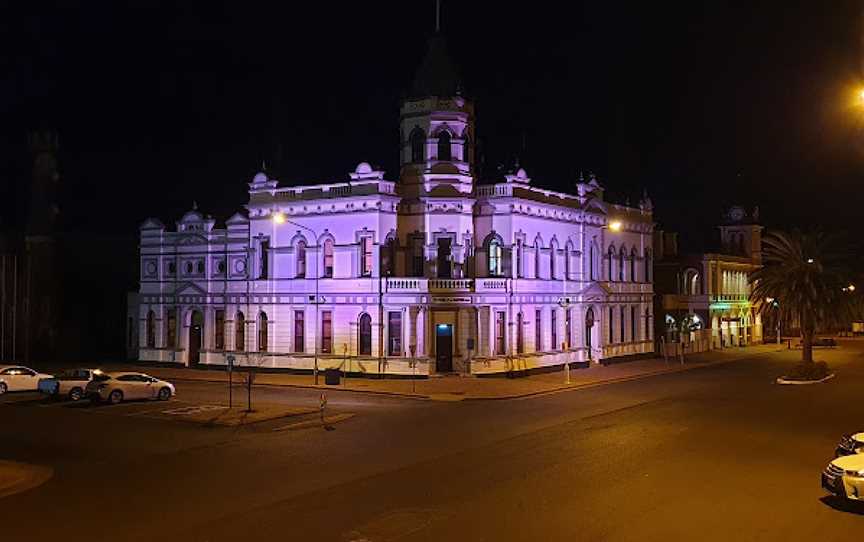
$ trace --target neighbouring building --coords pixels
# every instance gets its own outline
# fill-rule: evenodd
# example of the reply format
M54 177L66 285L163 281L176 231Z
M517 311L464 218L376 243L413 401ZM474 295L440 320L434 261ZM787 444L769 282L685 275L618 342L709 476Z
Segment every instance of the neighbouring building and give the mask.
M719 230L719 250L705 253L679 253L677 233L655 230L655 248L656 332L658 352L666 344L670 352L680 347L675 344L685 343L685 351L696 352L733 346L741 346L762 342L762 323L760 314L750 297L750 274L761 266L761 234L763 227L759 224L758 207L750 213L737 205L725 212Z
M246 207L217 227L217 220L193 208L170 228L155 218L147 219L140 228L140 283L137 338L140 360L223 366L231 355L238 364L301 370L334 367L361 373L426 374L458 372L479 374L529 370L643 354L653 350L652 205L646 195L635 208L605 201L603 188L594 176L575 181L572 195L537 188L523 168L488 183L476 178L474 104L462 95L455 71L446 55L443 38L436 36L400 109L401 172L395 181L363 161L344 181L288 187L261 171L251 179Z

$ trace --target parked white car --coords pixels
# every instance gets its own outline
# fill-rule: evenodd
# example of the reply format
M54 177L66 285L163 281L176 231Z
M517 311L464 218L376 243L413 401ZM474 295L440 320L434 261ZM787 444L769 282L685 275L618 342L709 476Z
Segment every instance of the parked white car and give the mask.
M53 397L65 397L73 401L77 401L84 397L87 384L93 379L95 375L101 374L100 369L79 368L65 371L54 377L40 380L38 387L40 392Z
M828 492L843 499L856 500L860 501L864 500L864 454L859 453L839 457L830 462L821 475L821 485Z
M112 404L116 404L126 400L151 399L167 400L175 395L175 388L173 384L142 373L128 372L114 372L106 373L94 374L92 380L86 385L85 395L95 401L106 401Z
M21 391L37 391L40 379L52 378L52 375L40 373L32 369L22 366L0 366L0 396L6 392Z

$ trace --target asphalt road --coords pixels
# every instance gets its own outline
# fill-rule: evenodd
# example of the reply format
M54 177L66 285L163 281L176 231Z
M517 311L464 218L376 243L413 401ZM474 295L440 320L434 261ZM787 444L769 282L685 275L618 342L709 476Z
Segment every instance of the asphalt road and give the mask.
M173 404L149 403L99 407L46 404L22 394L0 398L0 458L54 466L56 476L40 488L0 500L0 532L3 540L225 540L426 541L459 540L855 540L864 529L864 507L840 507L819 488L819 477L841 433L864 428L864 342L849 342L829 355L838 378L817 386L778 386L772 381L792 363L792 354L772 354L724 365L612 385L521 400L442 403L331 391L329 409L359 414L331 430L273 431L279 421L241 428L213 428L176 421L161 413ZM224 400L224 385L178 381L178 405L210 404ZM260 387L255 401L316 405L317 391Z

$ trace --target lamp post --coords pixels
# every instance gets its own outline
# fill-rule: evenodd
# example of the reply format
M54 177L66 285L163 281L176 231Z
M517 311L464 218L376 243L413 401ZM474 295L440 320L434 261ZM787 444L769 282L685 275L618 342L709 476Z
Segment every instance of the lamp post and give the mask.
M309 227L287 219L282 212L274 212L272 218L274 224L290 224L310 232L314 236L315 242L314 246L316 255L315 275L314 279L315 289L315 336L314 355L313 376L315 385L319 384L318 346L319 340L319 306L320 302L319 295L319 260L322 255L319 252L319 240L318 233L313 229Z

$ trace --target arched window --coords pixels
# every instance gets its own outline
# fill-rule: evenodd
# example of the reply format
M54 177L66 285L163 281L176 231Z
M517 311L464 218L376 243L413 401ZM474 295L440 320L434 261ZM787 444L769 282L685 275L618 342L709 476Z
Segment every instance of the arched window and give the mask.
M360 316L359 323L359 334L358 355L363 356L372 356L372 323L371 316L365 313Z
M524 244L522 239L517 239L516 244L516 274L517 278L522 278L524 275Z
M609 281L613 281L615 276L614 273L614 266L615 252L614 247L610 246L608 252L608 271L607 275Z
M653 336L653 326L651 320L650 308L645 308L645 334L647 340L652 340Z
M334 270L334 249L333 240L328 238L323 242L323 276L327 278L332 278Z
M630 280L633 282L638 282L636 262L637 258L637 253L635 247L631 251L629 264L630 266Z
M238 312L235 318L235 340L234 351L246 351L245 340L245 317L242 312Z
M541 254L542 242L539 236L535 240L534 244L535 254L535 263L534 261L535 271L534 276L537 280L541 278Z
M652 258L650 249L645 249L645 256L643 261L644 267L644 282L651 282L652 273L651 272L652 263L651 258Z
M626 342L625 327L626 318L625 317L625 307L621 305L620 310L620 342Z
M501 242L497 238L493 238L488 245L488 267L490 276L499 276L503 275L502 250Z
M424 161L424 155L425 133L419 128L415 128L411 133L409 139L411 150L411 163L420 163Z
M631 326L631 342L636 342L638 335L637 331L636 310L636 306L630 306Z
M572 246L569 241L565 246L564 257L565 279L571 279L571 260Z
M517 353L521 355L524 351L524 344L523 315L521 312L517 314Z
M452 159L451 150L451 135L445 130L438 135L437 154L437 159L440 161L449 161Z
M299 240L296 245L297 262L296 277L299 278L305 278L306 274L306 242L302 240Z
M550 272L549 279L556 279L556 268L557 248L557 244L554 240L550 242Z
M384 249L381 252L382 273L386 276L394 276L396 273L396 260L397 246L396 239L392 236L387 238Z
M410 241L411 245L411 259L412 265L411 276L420 277L424 276L425 272L424 239L421 235L412 237Z
M259 314L258 329L258 352L266 352L268 344L268 318L266 313L262 312Z
M618 253L618 282L624 282L627 278L624 272L628 267L623 263L627 258L627 253L622 245L621 252Z
M590 246L589 257L589 275L591 280L597 280L598 256L598 251L597 246L593 241Z
M148 348L155 348L155 315L154 311L150 310L147 315L146 320L146 344Z

